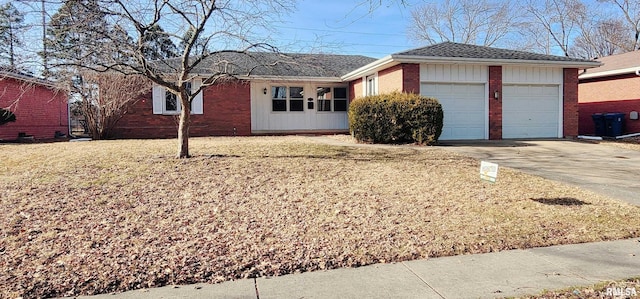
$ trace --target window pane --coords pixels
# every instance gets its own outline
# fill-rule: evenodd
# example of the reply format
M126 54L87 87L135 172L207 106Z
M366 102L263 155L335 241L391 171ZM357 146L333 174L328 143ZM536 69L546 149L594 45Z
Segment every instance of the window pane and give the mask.
M290 98L296 98L296 99L305 97L304 96L303 87L291 87L289 88L290 92Z
M286 111L286 100L274 99L272 101L272 111Z
M376 93L376 89L375 84L376 86L376 80L375 76L371 76L367 77L367 85L366 87L367 95L375 95Z
M347 97L347 88L342 88L343 87L339 88L334 88L334 98L339 99L346 99Z
M317 97L319 100L322 99L332 99L331 90L331 88L325 87L318 87L317 90Z
M335 101L334 99L334 111L347 111L347 100L340 100L336 99Z
M174 94L168 91L166 91L165 96L165 111L177 111L177 96Z
M290 111L304 111L304 101L302 100L290 100Z
M272 99L286 99L286 90L287 88L283 86L275 86L271 88L272 93Z
M320 99L319 101L318 99L318 111L331 111L331 100L324 100Z

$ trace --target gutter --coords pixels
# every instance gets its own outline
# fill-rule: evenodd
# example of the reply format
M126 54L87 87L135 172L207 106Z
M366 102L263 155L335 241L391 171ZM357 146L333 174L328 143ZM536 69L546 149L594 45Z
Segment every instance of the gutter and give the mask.
M600 141L604 139L603 138L598 136L592 136L580 135L576 138L580 139L589 140L596 140Z
M445 63L472 64L497 65L522 65L547 66L561 66L583 68L594 68L602 65L602 63L597 61L561 61L539 60L500 59L473 58L451 57L432 57L416 56L396 55L392 55L393 59L402 63L430 63L428 62Z
M640 76L640 69L637 69L637 67L631 67L633 68L629 68L613 70L601 72L591 73L592 74L586 73L579 76L579 79L586 79L603 77L610 76L629 74L633 74L634 73L639 76Z
M622 139L631 137L635 137L640 136L640 133L631 133L633 134L628 134L614 137L617 139ZM640 70L639 71L640 73Z
M389 55L366 65L348 73L342 76L341 79L344 81L350 81L361 77L365 74L369 74L374 72L378 69L383 69L391 66L387 65L396 62L395 64L400 64L394 59L393 55Z
M573 67L583 69L599 67L603 63L596 61L556 61L534 60L500 59L488 59L468 58L452 57L420 56L398 55L389 55L344 75L340 78L344 81L350 81L372 73L378 70L386 68L403 63L431 63L442 64L446 63L461 64L492 65L520 65L543 66L566 67Z
M282 81L311 82L334 83L343 82L340 77L307 77L299 76L301 77L293 76L236 76L236 78L243 80L256 80L273 81L277 82L278 81Z

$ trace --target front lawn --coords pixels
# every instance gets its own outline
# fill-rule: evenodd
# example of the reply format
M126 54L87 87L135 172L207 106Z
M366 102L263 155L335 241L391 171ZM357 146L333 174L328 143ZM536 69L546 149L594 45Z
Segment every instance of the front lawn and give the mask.
M537 295L531 296L517 297L521 299L590 299L613 298L637 298L640 291L640 278L631 278L623 280L602 282L591 286L582 286L572 287L561 290L544 291Z
M510 249L636 237L640 235L640 208L561 184L505 168L501 169L496 184L479 181L479 161L431 147L344 147L319 144L306 137L252 137L248 138L193 138L190 143L194 159L173 160L176 140L141 140L28 144L0 144L0 232L0 298L65 296L113 292L172 284L215 282L248 277L274 275L450 255L480 253Z
M617 140L607 140L601 142L605 144L618 147L625 149L640 151L640 137L630 137L632 138L628 138Z

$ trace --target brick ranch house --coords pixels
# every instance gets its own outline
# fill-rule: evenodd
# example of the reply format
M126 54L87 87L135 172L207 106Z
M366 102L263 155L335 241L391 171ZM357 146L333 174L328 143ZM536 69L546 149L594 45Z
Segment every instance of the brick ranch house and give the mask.
M37 139L52 139L56 137L56 132L67 135L69 130L67 97L65 93L55 90L50 82L20 73L8 71L0 71L0 107L13 112L17 120L0 126L0 140L17 140L20 135L25 135Z
M558 138L578 136L578 70L599 66L600 62L448 42L426 47L393 54L380 59L351 55L295 54L254 53L252 59L241 58L228 54L205 63L195 72L204 76L223 66L215 62L223 61L227 63L224 67L234 69L241 74L253 69L250 76L240 76L238 81L207 87L192 103L192 114L191 136L277 134L327 132L349 132L347 113L349 103L358 97L395 91L416 93L437 98L444 107L444 127L440 140L524 138ZM181 110L174 98L161 87L155 86L151 95L136 104L119 123L116 133L119 138L156 138L175 137L177 133L176 115ZM201 84L201 78L192 82L193 86Z
M640 50L632 52L600 58L596 60L603 64L599 67L587 70L581 73L579 77L579 88L580 134L590 135L595 133L595 127L591 116L595 113L625 113L625 133L640 133L640 121L637 116L640 111Z

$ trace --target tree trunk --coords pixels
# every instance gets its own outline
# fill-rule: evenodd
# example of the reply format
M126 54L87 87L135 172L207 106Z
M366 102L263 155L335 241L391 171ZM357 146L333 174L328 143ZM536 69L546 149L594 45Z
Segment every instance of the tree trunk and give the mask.
M188 97L180 96L180 100L182 107L179 120L178 137L178 153L177 158L189 158L189 137L190 115L190 104L188 100L182 100Z

